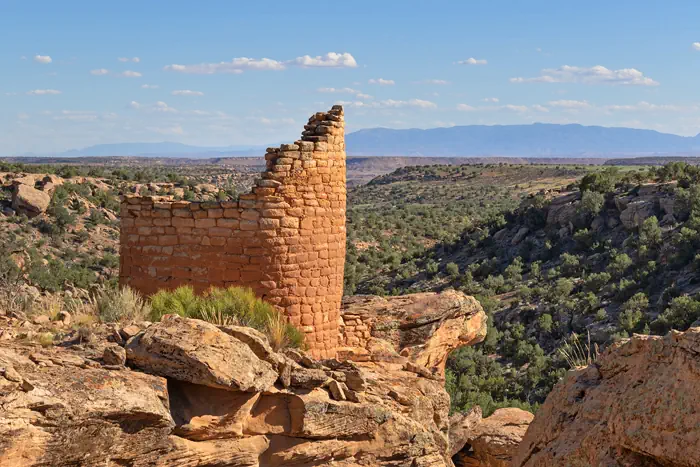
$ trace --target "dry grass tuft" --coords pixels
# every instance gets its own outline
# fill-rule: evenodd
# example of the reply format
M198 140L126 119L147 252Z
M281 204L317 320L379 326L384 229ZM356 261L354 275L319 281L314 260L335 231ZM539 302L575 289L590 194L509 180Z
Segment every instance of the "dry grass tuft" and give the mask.
M596 361L599 355L599 349L597 343L591 346L590 331L587 334L587 342L583 344L581 342L578 335L574 332L571 336L558 351L561 356L567 361L571 369L579 369L587 367Z

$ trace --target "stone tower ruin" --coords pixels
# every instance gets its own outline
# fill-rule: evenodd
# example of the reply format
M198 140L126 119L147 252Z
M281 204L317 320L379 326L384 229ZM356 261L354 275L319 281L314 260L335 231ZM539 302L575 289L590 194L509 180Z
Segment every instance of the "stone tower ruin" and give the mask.
M126 196L121 205L121 233L120 282L148 295L163 289L172 289L189 284L199 293L211 287L243 286L252 288L256 294L286 314L291 322L304 331L310 351L315 358L330 358L335 356L339 333L338 325L343 287L346 231L346 161L343 110L341 106L334 106L330 111L318 113L311 117L299 141L267 150L265 157L267 167L248 194L241 195L238 201L212 202L191 202L153 197Z

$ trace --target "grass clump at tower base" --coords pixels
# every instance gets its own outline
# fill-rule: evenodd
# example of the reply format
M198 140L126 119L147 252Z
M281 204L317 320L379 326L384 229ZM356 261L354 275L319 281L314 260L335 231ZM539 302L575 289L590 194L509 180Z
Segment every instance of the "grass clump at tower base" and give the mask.
M267 303L257 298L250 288L231 287L227 288L212 288L200 296L195 294L194 290L188 286L183 286L171 291L162 290L151 297L150 304L151 308L150 319L157 322L166 314L177 314L184 317L199 319L218 325L236 325L252 327L266 334L272 347L277 350L287 347L302 347L304 338L302 332L288 322L284 316Z

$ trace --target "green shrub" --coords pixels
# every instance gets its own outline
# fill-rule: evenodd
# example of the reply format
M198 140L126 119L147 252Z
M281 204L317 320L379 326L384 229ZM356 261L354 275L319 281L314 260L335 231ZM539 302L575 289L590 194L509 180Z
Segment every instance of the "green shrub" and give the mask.
M581 201L579 207L579 211L583 213L588 215L595 216L600 213L605 203L605 195L599 192L587 190L582 193Z
M551 315L549 314L542 314L538 319L538 324L540 328L543 332L547 333L551 332L553 324L553 320Z
M197 296L191 287L183 286L172 291L162 290L152 296L150 304L151 310L150 317L152 321L158 321L166 314L175 314L185 317L200 319L218 325L236 325L252 327L266 334L271 344L276 350L286 347L303 347L303 334L286 320L273 306L257 298L250 288L229 287L225 289L221 288L211 288L201 296Z
M628 332L632 332L638 328L644 315L649 305L648 299L644 293L638 292L621 306L622 311L619 316L619 322L621 327Z
M607 269L613 276L620 277L629 267L633 265L632 260L627 254L623 253L617 255L613 257L608 265Z
M96 301L96 306L98 315L101 321L106 323L136 320L144 320L151 312L150 307L147 302L143 299L139 293L128 287L122 288L107 288L103 289L97 294Z
M604 272L599 273L594 273L589 275L585 280L584 284L584 288L589 291L596 293L598 293L608 284L611 279L611 274Z
M199 307L199 299L195 294L193 289L188 286L183 286L172 291L162 290L152 296L150 302L151 309L150 320L156 322L160 320L164 314L175 314L185 317L194 317Z
M659 245L662 240L662 232L659 226L658 220L654 215L645 220L639 230L639 241L642 246L653 247Z
M681 296L673 299L665 310L653 325L661 331L666 331L670 329L685 330L700 317L700 300L686 296Z
M459 275L459 267L456 263L452 262L449 263L448 262L445 269L447 274L453 277L455 277Z

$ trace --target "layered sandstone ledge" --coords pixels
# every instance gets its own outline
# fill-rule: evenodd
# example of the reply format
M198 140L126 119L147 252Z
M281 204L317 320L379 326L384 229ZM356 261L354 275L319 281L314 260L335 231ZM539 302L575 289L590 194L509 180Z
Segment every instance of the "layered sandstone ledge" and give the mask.
M90 467L95 466L178 467L247 466L251 467L314 466L356 467L378 466L411 467L450 467L449 398L437 368L422 366L411 352L387 352L394 344L376 337L373 346L378 352L370 352L363 361L313 360L299 350L273 351L264 335L250 328L221 326L168 314L160 323L139 323L112 329L107 325L94 326L89 343L69 335L60 346L45 348L31 342L0 340L0 467ZM462 295L465 306L445 320L436 321L430 310L410 309L414 321L436 323L424 347L431 348L431 340L456 324L466 329L480 329L486 317L478 303L472 303ZM469 339L476 342L485 337L481 330ZM447 309L454 298L446 295ZM414 338L409 348L421 345ZM397 307L396 316L407 314ZM418 303L409 297L405 303ZM441 293L431 299L440 301Z
M251 193L242 195L237 202L187 202L155 197L126 196L121 206L121 227L120 282L146 294L187 284L201 292L210 287L243 286L252 288L258 295L285 313L292 323L304 330L309 351L316 357L327 358L335 356L338 339L338 321L342 294L345 253L346 180L343 108L335 105L329 112L318 113L311 117L299 141L268 149L266 156L267 169L255 183Z

